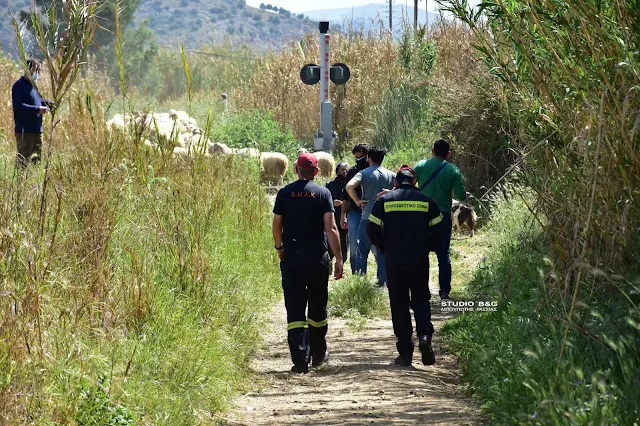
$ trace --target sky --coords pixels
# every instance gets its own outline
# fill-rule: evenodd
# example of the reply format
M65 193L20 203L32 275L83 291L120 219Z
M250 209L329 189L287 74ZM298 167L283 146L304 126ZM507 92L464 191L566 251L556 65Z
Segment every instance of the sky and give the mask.
M388 4L388 1L374 0L247 0L247 4L254 7L259 7L260 3L271 4L275 6L282 7L292 12L299 13L308 11L341 8L357 6L375 3L376 4ZM402 6L406 4L413 5L413 0L394 0L394 5ZM436 4L436 0L428 0L429 10L435 10ZM425 0L421 0L419 7L424 10Z

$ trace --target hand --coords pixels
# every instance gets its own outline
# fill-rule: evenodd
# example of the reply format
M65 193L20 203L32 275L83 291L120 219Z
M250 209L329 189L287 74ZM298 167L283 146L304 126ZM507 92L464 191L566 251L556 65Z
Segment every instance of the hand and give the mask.
M278 250L277 251L278 256L281 261L284 260L284 253L282 249Z
M392 191L389 189L384 189L376 195L376 200L378 200L383 196Z
M46 106L42 106L40 107L39 108L39 114L42 115L51 110Z
M348 223L347 218L344 218L341 222L341 227L343 230L347 230L348 228Z
M368 200L361 200L357 203L360 208L364 208L368 202Z
M334 279L337 280L341 279L343 275L343 263L342 259L336 259L336 262L334 268Z
M342 205L342 201L340 200L334 200L333 203L334 207L338 207Z

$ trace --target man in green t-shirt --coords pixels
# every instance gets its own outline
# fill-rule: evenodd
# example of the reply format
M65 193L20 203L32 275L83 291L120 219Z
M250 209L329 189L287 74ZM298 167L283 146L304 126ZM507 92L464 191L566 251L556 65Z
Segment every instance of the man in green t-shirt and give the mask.
M418 186L424 194L434 199L444 218L445 227L448 231L442 241L441 247L436 250L439 266L439 292L441 299L448 299L451 288L451 268L450 249L452 220L451 211L453 194L457 200L464 201L467 195L461 172L457 167L446 161L451 155L449 142L443 139L435 141L431 159L419 161L414 168L418 182Z

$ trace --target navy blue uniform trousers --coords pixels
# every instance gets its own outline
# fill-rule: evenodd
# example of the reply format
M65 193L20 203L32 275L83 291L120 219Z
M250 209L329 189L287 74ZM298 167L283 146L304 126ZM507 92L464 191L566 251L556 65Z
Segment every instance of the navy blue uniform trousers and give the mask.
M329 267L328 255L310 257L293 253L285 253L284 258L280 264L287 317L288 342L293 363L298 366L303 367L307 366L311 357L323 357L327 348L326 341L328 319L327 314Z
M410 359L414 351L413 331L410 308L413 310L415 318L417 337L431 336L434 330L431 320L430 293L429 288L429 265L428 260L419 264L410 265L395 265L389 262L386 263L387 275L387 281L394 333L397 339L396 347L399 353L403 356Z

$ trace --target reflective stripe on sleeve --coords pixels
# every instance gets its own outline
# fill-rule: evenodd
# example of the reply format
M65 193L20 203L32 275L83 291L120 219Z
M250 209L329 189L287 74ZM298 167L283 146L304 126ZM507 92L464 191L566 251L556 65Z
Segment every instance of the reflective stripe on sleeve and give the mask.
M382 226L383 221L372 214L370 214L369 217L369 221L379 226Z
M316 328L320 328L328 325L328 318L325 318L324 320L317 322L307 318L307 323L311 326Z
M384 211L387 212L401 211L406 212L410 211L425 212L429 212L429 203L422 201L387 201L384 205Z
M432 226L437 225L437 224L442 222L443 220L443 215L441 212L438 217L435 218L430 221L429 226Z
M294 322L288 323L287 327L287 331L298 328L308 328L307 322L305 321L298 321Z

